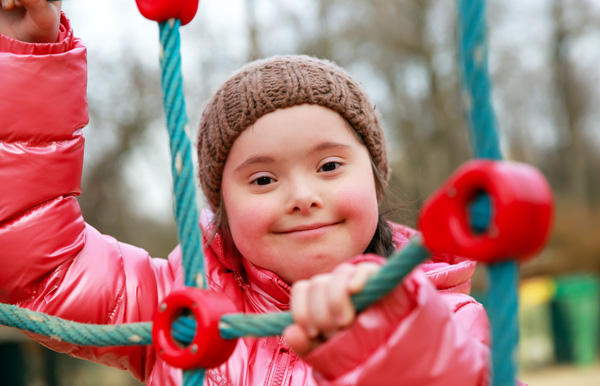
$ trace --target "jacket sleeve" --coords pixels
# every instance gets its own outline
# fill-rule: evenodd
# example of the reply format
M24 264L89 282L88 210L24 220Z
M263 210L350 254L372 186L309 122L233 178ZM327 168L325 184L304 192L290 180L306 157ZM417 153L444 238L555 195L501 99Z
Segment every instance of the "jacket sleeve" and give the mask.
M100 324L112 324L150 320L159 301L170 290L179 272L178 264L160 259L151 259L146 252L102 235L84 222L76 197L80 192L84 142L81 130L88 122L86 94L86 51L81 41L74 37L68 21L62 14L59 42L50 44L28 44L0 35L0 161L0 279L0 301L80 322ZM55 350L131 371L139 379L146 379L154 362L154 352L142 346L97 348L80 347L39 336L32 337Z
M438 292L434 286L418 269L404 280L402 284L383 299L360 314L351 327L335 335L328 341L309 354L305 359L315 370L315 378L319 385L373 385L377 384L418 385L489 385L489 333L488 320L484 308L468 295L445 292Z

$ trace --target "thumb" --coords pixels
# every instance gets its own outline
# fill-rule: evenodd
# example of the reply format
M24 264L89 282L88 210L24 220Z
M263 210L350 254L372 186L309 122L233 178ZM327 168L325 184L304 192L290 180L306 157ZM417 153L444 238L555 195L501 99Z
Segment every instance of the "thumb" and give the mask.
M297 354L301 356L307 354L315 348L317 347L320 342L316 340L310 338L308 334L301 327L296 324L293 324L287 327L286 327L282 335L282 337L288 346Z
M30 0L19 0L26 10L26 19L24 20L26 28L29 34L29 41L36 42L54 42L58 39L62 1Z
M40 21L48 19L52 19L57 13L60 13L62 5L62 1L46 0L14 0L16 6L20 6L24 7L27 11L32 20L36 21Z

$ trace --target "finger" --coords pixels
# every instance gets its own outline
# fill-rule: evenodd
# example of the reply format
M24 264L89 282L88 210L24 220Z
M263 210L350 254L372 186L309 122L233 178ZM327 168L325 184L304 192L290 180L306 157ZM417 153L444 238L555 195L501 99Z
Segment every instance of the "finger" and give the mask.
M321 275L318 275L311 279L308 294L308 301L309 323L319 332L325 335L328 335L338 329L330 310L330 300L328 296L328 291L332 277L330 274L325 274Z
M309 281L305 280L299 280L292 285L291 296L291 303L290 307L293 319L298 326L304 329L309 337L313 338L317 336L318 332L309 319L309 302L308 298L309 286Z
M5 0L8 2L12 3L14 8L24 8L30 13L42 15L48 14L48 10L51 9L60 11L62 6L62 1L35 0ZM40 17L38 16L31 16L34 17Z
M35 7L46 6L49 4L56 2L57 1L39 0L10 0L14 2L15 6L24 7Z
M342 264L337 267L333 273L333 278L329 284L328 293L330 312L337 327L339 328L348 326L353 320L355 316L355 308L351 300L349 291L348 290L348 284L351 280L354 274L355 266L348 264Z
M29 10L27 11L39 12L43 12L49 8L54 7L60 10L62 5L62 1L58 1L36 0L14 0L16 4L17 2L21 4Z
M370 278L381 269L381 265L375 263L365 262L357 265L352 278L349 282L347 289L351 294L355 294L361 291L365 286L369 278Z
M283 339L290 348L299 355L304 355L308 353L318 346L319 342L317 340L311 339L303 328L296 324L292 324L285 329L282 335Z
M11 9L14 8L19 7L19 8L23 7L38 6L38 4L41 4L45 6L47 2L46 0L2 0L3 7L5 3L11 7Z
M15 8L14 0L1 0L2 8L7 11L11 10Z

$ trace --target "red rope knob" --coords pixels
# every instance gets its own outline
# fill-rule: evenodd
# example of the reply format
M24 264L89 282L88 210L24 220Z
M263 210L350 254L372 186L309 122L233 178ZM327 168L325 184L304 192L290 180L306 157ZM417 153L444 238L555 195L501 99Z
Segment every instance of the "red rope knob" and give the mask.
M199 3L199 0L136 0L138 8L141 14L148 19L159 22L167 21L172 18L176 18L180 20L182 25L189 23L194 17L197 11Z
M425 246L433 253L449 253L489 263L514 258L523 261L532 257L543 248L549 237L554 215L553 196L549 185L542 173L530 165L514 162L484 160L479 159L469 161L459 168L424 204L419 219L419 227L423 235ZM491 209L491 218L487 229L481 234L475 234L469 226L469 205L481 191L490 195Z
M152 340L156 351L161 358L171 365L186 370L196 368L210 368L215 367L227 360L235 348L237 340L226 340L221 337L218 326L222 315L235 312L235 308L229 299L223 294L189 287L172 293L160 304L154 317L152 329ZM171 331L173 322L187 309L191 310L196 320L196 330L193 340L187 347L183 347L174 341Z

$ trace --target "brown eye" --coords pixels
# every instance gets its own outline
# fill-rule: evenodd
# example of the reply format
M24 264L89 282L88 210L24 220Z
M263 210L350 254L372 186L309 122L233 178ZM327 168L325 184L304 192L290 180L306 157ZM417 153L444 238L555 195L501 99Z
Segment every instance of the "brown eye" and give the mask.
M340 165L340 163L336 162L327 162L318 170L320 171L327 172L336 170Z
M263 176L256 179L255 182L258 185L267 185L273 182L273 179L270 177Z

